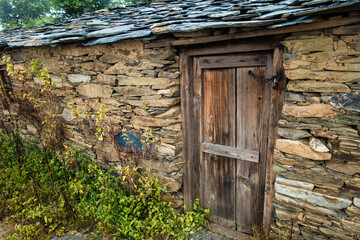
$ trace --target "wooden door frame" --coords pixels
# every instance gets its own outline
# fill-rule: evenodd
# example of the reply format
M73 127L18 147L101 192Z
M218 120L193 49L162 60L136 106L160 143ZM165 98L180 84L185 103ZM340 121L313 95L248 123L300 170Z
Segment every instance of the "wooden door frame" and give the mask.
M273 76L281 74L281 79L277 88L271 90L271 95L269 125L269 133L268 137L266 173L265 179L263 219L262 222L264 227L269 227L273 217L273 205L272 203L275 192L274 188L275 174L272 169L274 162L274 158L273 151L277 137L277 126L280 116L283 103L286 80L283 67L283 47L278 39L272 38L267 39L261 38L231 42L226 42L180 48L180 63L181 81L180 85L181 103L182 129L183 142L184 172L183 180L184 186L184 201L186 206L191 206L193 200L191 194L191 176L187 173L190 162L188 159L189 155L188 151L189 149L186 139L190 133L185 132L192 130L186 121L189 117L189 113L191 106L185 99L191 99L193 86L193 76L194 72L193 65L193 59L195 56L216 55L232 53L241 53L261 51L273 51Z

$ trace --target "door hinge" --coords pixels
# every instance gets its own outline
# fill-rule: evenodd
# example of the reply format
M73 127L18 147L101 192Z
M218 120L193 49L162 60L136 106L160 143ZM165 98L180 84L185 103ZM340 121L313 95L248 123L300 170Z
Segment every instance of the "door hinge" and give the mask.
M268 79L262 79L257 76L253 71L249 70L248 73L251 77L253 77L256 81L260 82L269 83L267 82L272 82L273 88L274 89L276 89L277 88L282 77L282 75L280 74L278 74Z

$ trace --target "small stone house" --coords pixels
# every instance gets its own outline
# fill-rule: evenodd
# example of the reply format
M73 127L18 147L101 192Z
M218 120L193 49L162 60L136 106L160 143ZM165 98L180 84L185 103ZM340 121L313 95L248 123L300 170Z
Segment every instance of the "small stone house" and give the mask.
M162 183L168 184L166 199L173 202L174 207L191 204L198 197L202 206L211 210L211 220L215 229L236 238L249 231L253 224L268 226L275 232L289 232L293 239L360 239L360 0L195 0L173 1L164 0L145 5L97 11L66 22L34 28L6 30L0 33L0 55L10 55L17 69L22 69L32 59L41 60L58 86L54 91L62 103L61 112L65 126L64 133L68 144L80 148L83 153L102 162L116 164L118 160L113 156L110 142L86 138L72 119L72 112L68 105L71 101L78 108L86 107L91 113L98 110L98 101L108 109L108 118L114 128L114 139L123 129L139 133L150 129L157 140L155 158L137 159L140 169L150 169ZM37 131L29 122L22 122L20 132L27 139ZM3 66L0 71L3 81L7 77ZM1 121L6 128L8 119L4 117Z

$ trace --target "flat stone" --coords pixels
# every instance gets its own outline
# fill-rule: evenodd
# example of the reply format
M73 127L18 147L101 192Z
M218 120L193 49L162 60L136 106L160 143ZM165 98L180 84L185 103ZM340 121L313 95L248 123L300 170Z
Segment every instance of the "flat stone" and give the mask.
M358 216L360 215L360 208L357 207L353 205L352 205L345 210L347 214L351 217Z
M313 192L308 190L297 188L279 184L280 183L275 183L275 191L278 193L291 197L315 204L319 206L335 210L339 210L344 209L348 207L352 204L352 201L347 199L339 198L331 196Z
M106 71L109 67L109 65L104 63L98 62L89 62L85 63L82 63L81 66L82 69L89 70L93 71L102 72Z
M302 130L293 129L289 128L278 128L278 132L279 136L289 139L293 139L293 140L310 137L312 136L309 132Z
M170 79L166 78L162 78L144 77L132 77L121 75L117 77L118 83L118 85L123 86L129 85L127 86L133 85L137 86L146 85L165 85L170 83Z
M318 124L309 124L305 123L293 122L287 121L283 119L281 119L280 121L279 119L278 125L281 127L291 128L300 129L320 130L322 130L322 126Z
M332 156L330 153L320 153L313 150L310 146L303 143L299 141L294 140L282 139L277 139L275 148L283 152L292 154L306 158L314 160L330 160Z
M349 152L339 150L335 150L333 153L332 161L360 161L360 157L349 153Z
M226 11L222 12L219 12L212 14L209 15L209 17L214 18L219 18L226 17L232 15L239 15L240 13L240 11Z
M289 205L293 205L298 207L305 208L306 211L308 209L316 213L318 213L333 216L339 216L339 212L338 214L336 211L321 207L315 205L315 206L312 205L307 203L307 202L280 194L279 193L275 193L275 200L284 204Z
M146 106L155 107L170 107L175 105L180 102L180 99L178 98L169 98L167 99L149 100L123 100L130 105L140 107L148 107Z
M167 111L158 115L155 116L158 118L165 118L163 119L167 118L178 117L180 114L180 110L181 112L180 106L176 106L172 107Z
M296 69L292 70L286 70L285 73L288 78L292 80L307 80L305 79L314 80L319 80L337 83L350 83L360 81L360 74L355 74L351 72L329 71L315 71L307 69Z
M142 86L135 87L124 86L120 87L116 87L114 88L116 92L120 94L122 96L144 96L153 95L157 95L157 91L150 89L152 88L146 87L140 87Z
M360 64L354 63L347 64L341 63L339 64L335 62L335 63L327 65L329 66L324 67L325 70L336 71L342 71L359 72L360 70Z
M290 102L304 102L306 101L306 97L303 95L298 93L290 92L286 91L288 92L285 92L285 101ZM289 89L289 85L288 83L288 87Z
M276 182L280 184L294 187L309 190L313 190L315 186L314 185L314 184L301 181L292 180L284 178L278 175L276 177Z
M122 33L125 33L129 31L134 28L134 25L132 24L128 25L127 25L115 27L107 28L100 30L91 32L86 35L87 38L96 38L108 36L115 35Z
M340 218L340 221L342 226L346 232L350 232L354 234L360 234L360 221L358 221L352 220L352 221Z
M179 167L175 164L171 162L162 161L157 159L145 159L139 158L137 163L139 167L144 169L144 170L148 169L153 170L155 170L159 172L163 172L169 174L173 172L177 172L179 169Z
M133 39L145 37L151 35L151 31L147 29L143 29L145 30L140 30L134 31L127 33L117 35L108 37L100 38L96 40L89 42L83 45L88 46L100 44L112 43L117 42L123 40L129 39Z
M110 63L113 64L124 60L124 57L118 54L113 54L107 53L109 54L103 54L105 55L101 56L99 60L106 63Z
M306 39L304 39L286 40L282 42L289 50L291 52L312 52L319 51L324 52L333 50L333 38L331 37L320 36L318 37L310 37Z
M354 189L360 189L360 178L356 177L351 177L353 178L349 178L345 179L345 184L347 188Z
M164 127L179 122L179 120L175 119L163 119L147 117L139 116L135 116L131 118L130 123L137 126L142 127Z
M311 168L315 166L316 166L316 162L314 161L303 158L297 156L295 157L299 157L297 159L285 156L284 154L279 151L275 149L274 151L275 151L281 154L281 156L277 155L275 155L275 159L277 163L288 166L300 166L304 168ZM290 155L292 154L287 154ZM294 154L293 156L295 156Z
M332 139L336 139L340 136L338 135L337 135L330 131L325 131L314 129L316 130L311 130L311 134L317 137L320 137Z
M319 152L326 153L324 152L329 152L329 149L318 139L314 137L311 137L310 140L309 145L314 151Z
M100 74L98 74L96 79L92 82L97 83L99 83L109 85L116 85L116 76L112 75Z
M321 92L328 93L335 92L333 93L344 92L351 92L351 90L347 85L339 83L326 82L316 81L314 80L302 81L296 80L298 81L290 81L287 86L288 91L303 92Z
M76 86L80 84L81 83L87 83L91 81L91 77L87 75L75 74L68 74L68 80L71 84Z
M360 208L360 198L355 198L354 197L353 202L356 207Z
M54 75L51 75L51 82L52 84L55 83L57 87L62 87L63 85L62 78L58 76Z
M316 166L304 166L301 163L295 166L291 166L275 164L273 168L274 172L279 175L288 179L300 181L307 181L313 183L316 187L335 188L342 188L344 184L344 179L330 172L326 169L324 167L315 165ZM311 167L307 169L305 167Z
M180 132L182 127L181 123L177 123L179 124L174 124L167 126L162 129L166 130L169 130L175 132Z
M155 177L158 178L159 182L159 185L163 185L166 184L167 186L167 192L178 192L182 185L182 178L176 180L169 177L167 177L161 174L154 174Z
M69 108L64 108L62 115L62 116L66 121L70 121L72 120L74 116L72 110L68 109Z
M274 20L252 20L248 21L220 22L222 21L216 22L195 22L189 23L173 24L166 26L159 26L155 24L151 27L152 34L178 33L176 32L191 32L209 28L217 28L240 27L256 27L268 25L284 21L281 19L276 19Z
M337 110L330 105L326 104L313 104L305 106L291 105L284 104L282 111L283 114L287 116L291 116L299 118L316 117L331 117L337 115Z
M332 230L328 228L323 227L319 227L320 231L328 236L331 236L335 238L335 239L348 240L353 240L353 237L349 236L346 236L346 235L336 231Z
M165 143L161 143L161 144L157 146L157 152L159 155L166 156L175 156L177 151L177 150L174 145L167 144Z
M143 109L138 107L138 108L133 109L134 113L138 114L136 115L145 116L149 116L150 114L147 110Z
M77 86L77 91L82 95L91 98L110 98L112 94L113 90L112 88L108 86L104 86L95 84L83 84L78 87Z
M360 91L356 91L356 92L344 94L340 94L333 96L329 98L329 103L336 108L340 109L344 109L348 111L351 111L360 112Z
M352 161L344 162L340 162L328 161L330 162L326 162L326 167L334 171L340 172L351 176L357 173L360 173L360 164L357 162L350 162Z
M359 135L357 130L351 127L331 127L331 125L329 129L335 133L340 135L349 136L358 137Z

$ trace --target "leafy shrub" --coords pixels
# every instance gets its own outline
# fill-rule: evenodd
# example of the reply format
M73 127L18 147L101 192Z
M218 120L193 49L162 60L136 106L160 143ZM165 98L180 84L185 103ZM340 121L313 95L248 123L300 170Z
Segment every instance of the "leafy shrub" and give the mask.
M46 239L54 235L60 235L73 230L78 230L83 227L94 226L94 231L110 239L123 239L166 238L183 239L196 230L200 230L202 225L206 224L205 214L209 214L208 210L204 210L198 206L198 200L194 203L192 211L181 214L175 211L169 203L161 200L161 195L166 191L166 186L160 186L158 180L148 175L140 175L136 169L125 168L105 170L90 160L77 153L77 151L67 147L65 152L61 154L53 151L49 148L40 148L38 144L25 142L17 136L13 134L9 136L0 131L0 217L17 225L16 230L9 235L7 239Z

